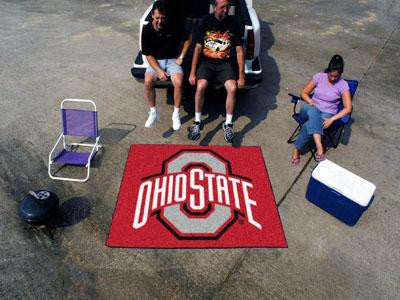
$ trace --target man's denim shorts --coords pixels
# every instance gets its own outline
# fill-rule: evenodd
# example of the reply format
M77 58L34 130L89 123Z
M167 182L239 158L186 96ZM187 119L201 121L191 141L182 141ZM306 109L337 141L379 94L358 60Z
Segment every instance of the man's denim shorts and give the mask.
M170 59L163 59L157 60L158 63L161 69L163 69L167 74L171 76L172 75L175 73L182 73L183 75L183 71L182 67L175 63L176 59L174 58ZM146 74L147 72L151 72L154 73L157 77L159 76L156 70L155 70L149 65L146 70Z

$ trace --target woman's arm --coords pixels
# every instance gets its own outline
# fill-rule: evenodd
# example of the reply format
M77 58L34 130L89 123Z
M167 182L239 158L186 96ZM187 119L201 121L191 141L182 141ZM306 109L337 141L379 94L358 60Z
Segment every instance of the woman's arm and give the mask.
M312 91L314 90L315 86L315 84L313 80L310 80L305 86L301 92L300 96L305 102L311 105L314 105L315 103L313 99L309 96Z
M349 90L345 90L342 95L342 99L344 107L342 110L335 115L328 119L324 119L324 123L323 128L325 129L329 127L335 120L337 120L350 113L352 108L351 103L351 98Z

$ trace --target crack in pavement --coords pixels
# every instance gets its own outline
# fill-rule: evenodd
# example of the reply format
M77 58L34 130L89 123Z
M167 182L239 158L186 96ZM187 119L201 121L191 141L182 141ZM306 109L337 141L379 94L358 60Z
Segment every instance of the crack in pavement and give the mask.
M229 280L237 271L242 265L245 259L249 253L253 248L246 248L242 253L228 273L224 280L217 286L215 294L212 297L214 300L222 290L224 286ZM361 84L367 76L375 64L378 58L386 48L394 33L399 29L400 25L400 20L395 26L381 47L372 61L371 61L359 82ZM279 201L276 204L278 208L285 201L287 196L299 179L303 174L306 169L314 156L311 155L300 171ZM395 1L393 1L392 6ZM387 13L390 11L388 9Z
M393 29L383 44L383 45L368 66L367 70L364 72L362 77L359 82L360 83L366 78L369 73L369 72L374 66L378 58L382 53L385 49L388 43L392 38L393 34L399 29L400 25L400 20L397 24Z
M212 298L213 299L222 291L223 287L229 280L236 272L242 265L245 259L249 253L253 248L247 248L242 252L240 256L236 261L234 265L229 271L227 275L223 281L217 286L216 291ZM313 158L313 155L310 155L310 156L300 171L291 184L287 190L281 198L277 203L276 205L278 208L282 204L293 187L304 172Z

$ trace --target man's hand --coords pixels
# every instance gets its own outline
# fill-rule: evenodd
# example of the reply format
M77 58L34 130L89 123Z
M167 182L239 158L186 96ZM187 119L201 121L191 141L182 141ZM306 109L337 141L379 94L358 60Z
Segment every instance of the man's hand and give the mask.
M243 89L243 88L245 85L245 81L243 77L241 77L237 80L237 84L239 89Z
M197 85L196 84L196 75L194 74L190 74L189 79L189 83L193 86Z
M323 128L325 129L329 127L333 122L334 121L330 118L326 119L324 117L323 122Z
M159 75L160 80L165 81L167 81L169 79L169 75L164 71L162 70L158 73Z
M183 60L183 58L179 57L178 57L175 62L176 62L176 64L180 66L182 64Z

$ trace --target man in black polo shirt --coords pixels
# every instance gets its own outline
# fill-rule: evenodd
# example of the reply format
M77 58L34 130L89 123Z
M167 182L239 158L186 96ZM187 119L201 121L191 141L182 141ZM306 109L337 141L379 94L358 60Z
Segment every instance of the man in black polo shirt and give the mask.
M172 115L173 129L177 130L181 127L181 123L179 113L182 97L183 79L183 70L181 66L183 60L191 43L191 38L188 32L183 29L176 30L176 28L167 25L166 18L166 7L162 1L157 1L153 3L152 12L152 21L144 26L142 34L142 53L145 55L149 65L145 73L144 86L148 104L150 108L149 116L144 127L151 128L158 121L160 117L156 107L156 102L155 83L157 79L164 81L171 80L174 87L174 111ZM180 49L183 42L182 50Z
M200 132L205 125L201 119L201 113L204 102L204 96L206 88L211 80L215 80L224 85L227 91L226 106L226 120L222 125L226 142L233 143L234 135L232 120L236 99L236 90L244 87L244 56L242 44L243 43L238 24L234 18L228 15L229 9L229 0L215 0L213 5L214 9L214 13L204 17L199 27L189 80L190 84L197 85L195 96L195 122L189 129L189 139L194 140L200 138ZM231 64L229 60L232 54L232 49L236 49L236 58L239 69L238 79L237 80ZM198 69L197 68L200 58L202 55L200 65Z

